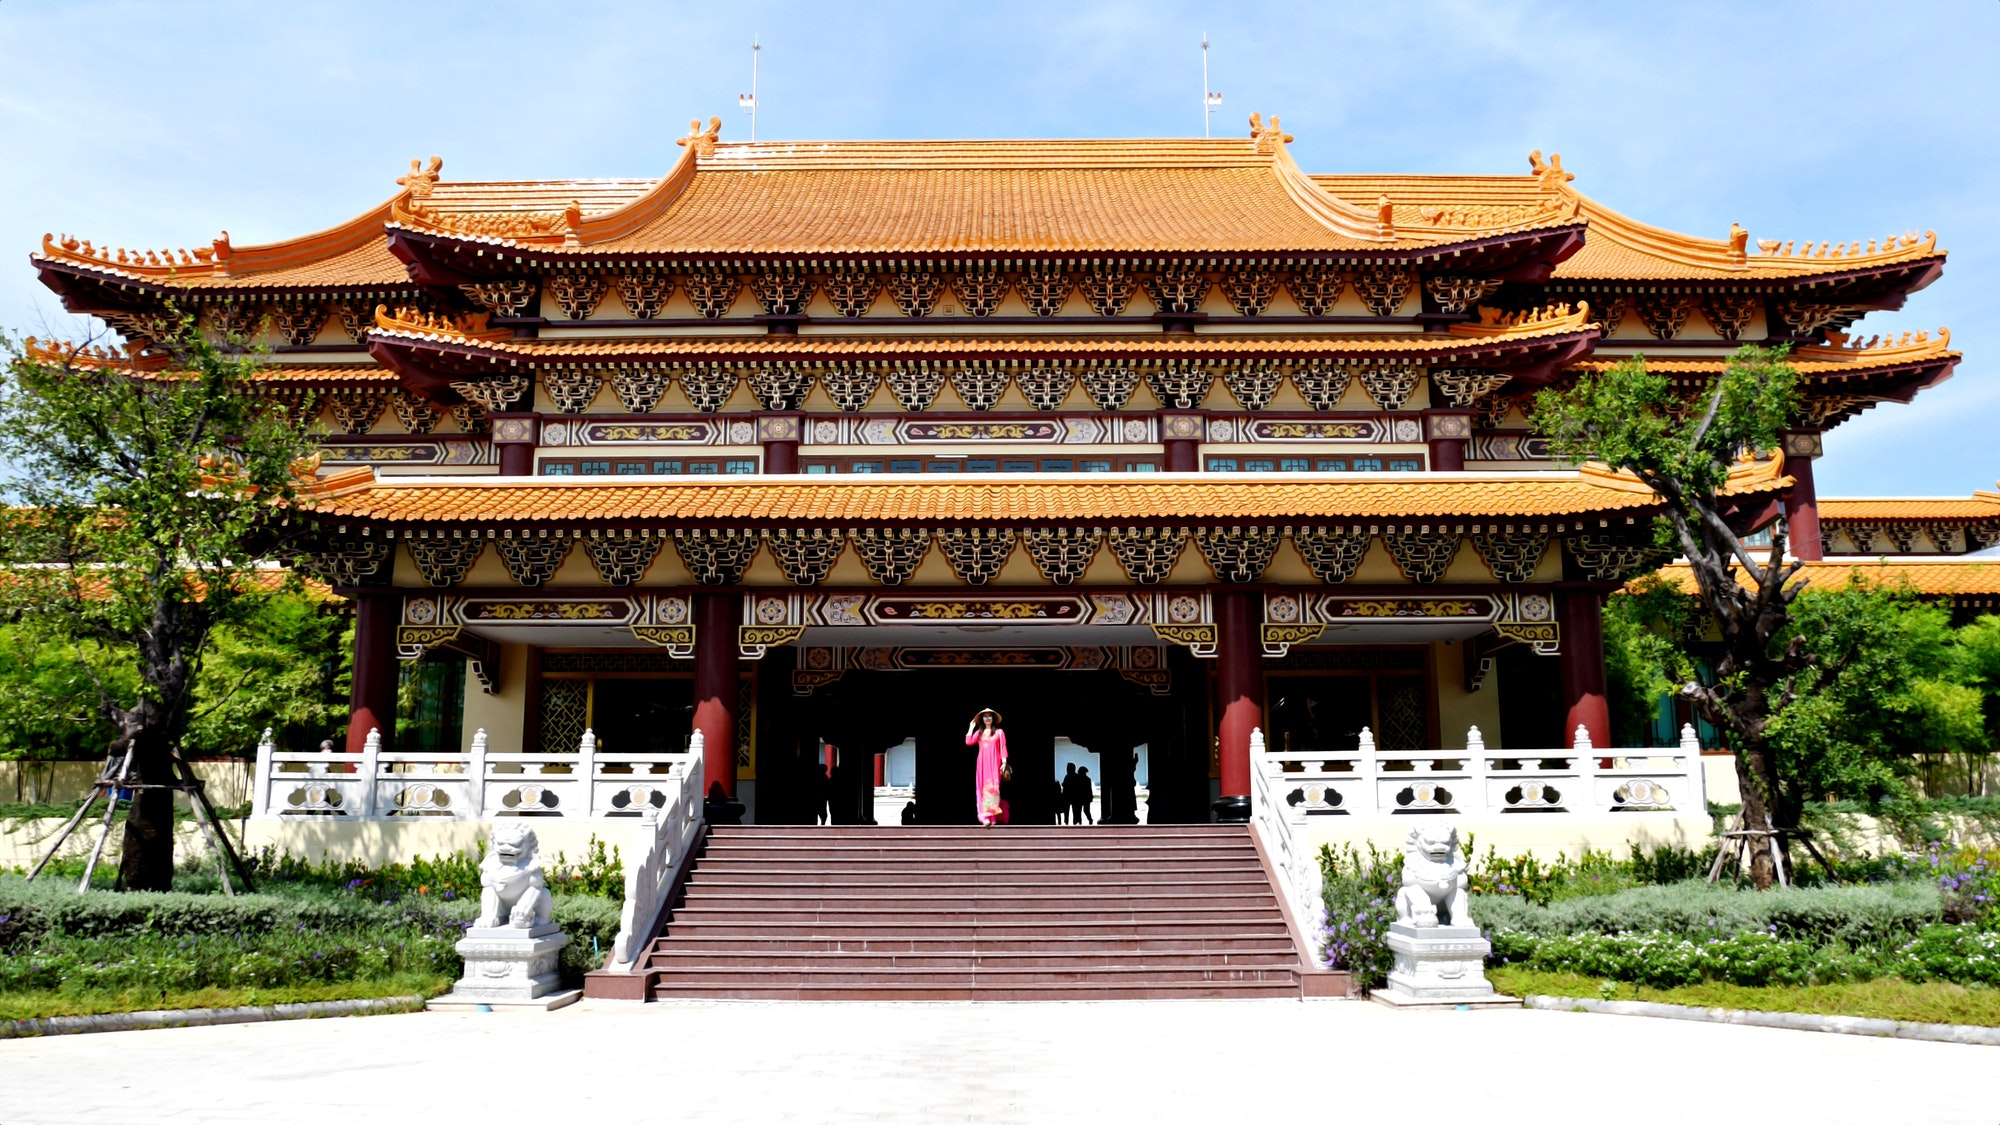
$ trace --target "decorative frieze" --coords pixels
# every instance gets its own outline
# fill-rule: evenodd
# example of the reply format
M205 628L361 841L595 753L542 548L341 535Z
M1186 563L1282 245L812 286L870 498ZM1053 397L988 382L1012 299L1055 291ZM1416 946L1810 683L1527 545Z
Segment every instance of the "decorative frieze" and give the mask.
M1459 536L1445 528L1403 526L1384 528L1382 539L1398 568L1408 580L1421 584L1435 583L1443 577L1459 548Z
M761 542L758 532L742 529L681 529L673 532L676 549L684 564L700 585L733 585L739 583Z
M547 537L527 538L525 531L522 537L503 537L495 540L496 547L511 577L520 585L531 587L546 584L568 555L574 542L565 534L560 533Z
M1498 290L1502 284L1499 280L1447 275L1433 275L1425 279L1425 288L1441 312L1452 314L1460 314Z
M375 311L372 303L362 302L360 303L342 303L334 306L335 312L347 334L356 344L366 345L368 333L374 326Z
M1305 360L1293 366L1292 374L1294 384L1313 410L1326 411L1333 410L1346 392L1352 378L1352 369L1329 360Z
M1407 298L1414 276L1406 267L1385 265L1366 268L1356 272L1353 279L1357 292L1374 316L1381 317L1393 317Z
M1342 583L1351 578L1367 553L1372 537L1366 529L1356 527L1319 526L1295 528L1292 533L1294 543L1307 565L1321 582L1332 584Z
M714 413L720 411L732 395L738 383L739 375L735 366L721 363L695 363L680 367L679 376L682 392L697 411L704 413Z
M1176 263L1162 267L1147 277L1146 282L1149 293L1161 313L1192 313L1198 311L1212 285L1206 273L1196 265L1187 263Z
M1222 371L1222 378L1232 394L1246 410L1259 411L1267 406L1282 383L1284 375L1282 368L1276 363L1264 360L1253 360L1225 366Z
M640 580L659 552L664 539L628 529L618 531L592 532L582 540L587 555L602 581L610 586L629 586Z
M1215 371L1212 365L1188 360L1168 360L1153 369L1149 374L1149 381L1162 404L1168 408L1185 410L1199 407L1215 380Z
M1604 338L1609 338L1618 330L1629 301L1624 296L1599 294L1593 296L1590 302L1594 319L1601 325Z
M393 544L385 540L363 537L334 537L320 544L302 557L300 567L333 587L357 587L374 581L393 556Z
M547 275L544 282L547 292L568 319L575 320L587 319L594 313L607 289L607 278L601 274L567 271L557 271Z
M1061 364L1034 363L1015 371L1015 381L1035 409L1044 412L1056 411L1065 400L1075 384L1076 374L1074 368Z
M1564 542L1570 555L1592 580L1623 582L1654 569L1666 561L1671 553L1660 549L1648 542L1617 538L1606 534L1581 533L1568 536Z
M451 587L461 582L484 551L484 540L477 537L445 538L440 531L436 537L418 536L406 538L404 542L417 569L426 582L433 587Z
M664 367L634 366L613 368L611 380L614 392L624 408L630 413L648 413L654 409L669 387L670 370Z
M824 580L847 545L844 532L821 529L778 529L765 532L771 554L789 581L802 586L815 585Z
M440 418L440 411L430 401L400 390L391 396L391 405L405 431L410 434L427 435L432 432Z
M1285 533L1277 527L1198 528L1195 533L1195 541L1205 559L1221 581L1233 583L1253 583L1261 579Z
M1229 271L1223 275L1221 284L1225 295L1239 315L1247 317L1259 316L1266 311L1277 290L1278 276L1275 270L1262 266L1244 266Z
M940 549L958 577L970 585L985 585L998 575L1013 550L1015 536L1011 529L956 526L938 529L936 536Z
M814 288L813 277L791 263L769 265L750 278L753 293L767 316L794 316L803 314Z
M474 380L451 381L449 387L467 401L477 405L488 414L508 412L526 394L531 384L530 377L522 372Z
M468 297L493 315L512 318L522 316L530 306L536 294L536 282L526 279L511 279L501 281L461 284L459 288ZM368 320L372 326L372 309Z
M928 409L942 389L946 376L945 365L927 360L898 360L888 365L885 377L899 404L907 411L920 411ZM873 387L867 392L872 395ZM866 395L860 400L865 403Z
M879 296L882 286L881 276L872 270L854 264L842 264L834 269L822 282L822 290L841 316L851 318L863 316Z
M1025 530L1022 538L1030 556L1045 579L1056 585L1070 585L1082 577L1096 554L1105 534L1099 528L1059 528L1037 527Z
M620 299L632 316L639 319L652 319L658 316L670 298L674 288L673 275L656 270L640 270L619 275L616 280L616 288Z
M1029 309L1035 316L1046 317L1056 315L1067 302L1076 287L1075 279L1061 266L1053 263L1037 262L1030 264L1018 280L1017 287Z
M1763 302L1760 297L1737 294L1713 294L1704 298L1701 303L1702 314L1722 337L1733 341L1739 339L1762 308Z
M1656 338L1664 340L1674 339L1680 334L1695 305L1694 297L1686 294L1660 294L1633 298L1633 304L1639 319Z
M1094 360L1083 364L1079 370L1079 377L1093 402L1102 410L1119 410L1124 408L1137 386L1140 375L1137 365L1127 361L1108 360Z
M883 376L882 370L875 364L864 361L835 361L827 364L820 372L820 383L841 411L856 412L862 409L880 386Z
M1371 363L1361 367L1359 377L1364 388L1380 408L1390 411L1400 410L1409 400L1424 372L1422 368L1406 363Z
M904 268L890 274L889 285L892 298L904 315L913 318L926 317L931 313L944 288L944 280L937 275L927 271Z
M1131 298L1134 286L1133 278L1122 265L1095 264L1082 278L1079 286L1085 298L1099 316L1114 317L1123 313Z
M752 368L748 379L751 391L766 410L785 411L798 410L812 387L813 377L811 370L799 365L779 364L775 365L762 365Z
M682 276L682 285L690 302L701 316L710 319L721 318L733 306L742 289L742 280L740 276L719 266L710 265L692 268Z
M1302 267L1289 275L1286 280L1286 286L1302 313L1308 316L1325 316L1331 314L1344 290L1346 278L1335 268L1327 263Z
M899 585L910 578L921 563L929 548L929 535L925 531L909 528L870 528L855 529L851 534L855 549L873 578L884 585Z
M450 407L450 413L460 432L468 435L489 433L491 426L490 419L486 411L477 404L470 402L461 402Z
M272 307L272 318L277 329L291 345L302 347L312 345L328 317L328 310L324 304L314 301L298 302L279 302Z
M365 434L370 430L390 400L390 393L386 388L370 387L337 387L327 391L324 396L329 411L343 433L351 435Z
M1506 384L1511 378L1510 373L1474 368L1443 368L1430 371L1431 384L1442 396L1448 405L1455 408L1469 408Z
M542 385L558 411L567 414L580 414L587 408L602 386L603 378L597 372L585 369L550 369L542 371Z
M968 408L975 411L986 411L996 404L1005 391L1009 381L1009 372L1000 362L987 360L971 360L952 364L949 373L955 390Z
M1475 549L1497 580L1508 583L1521 583L1531 581L1547 546L1549 534L1537 531L1491 529L1474 534L1472 538Z
M1007 279L994 263L987 262L971 264L952 278L952 287L962 306L969 315L976 317L987 317L997 310L1007 291Z
M1790 335L1798 337L1812 336L1828 328L1843 328L1865 311L1849 305L1816 303L1801 301L1780 301L1775 303L1775 311Z
M1188 537L1185 529L1150 527L1114 529L1107 536L1114 555L1131 580L1144 585L1154 585L1166 579L1179 559Z

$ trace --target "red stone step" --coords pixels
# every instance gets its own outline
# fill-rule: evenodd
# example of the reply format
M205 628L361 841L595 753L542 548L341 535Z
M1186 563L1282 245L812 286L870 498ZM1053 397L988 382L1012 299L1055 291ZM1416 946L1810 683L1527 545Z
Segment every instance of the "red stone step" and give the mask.
M995 1002L1105 1000L1299 998L1302 989L1296 978L1289 982L1132 982L1121 984L1070 983L999 986L941 987L934 984L878 984L839 986L758 985L748 978L730 985L648 987L648 998L832 1001L991 1001Z
M823 888L776 892L766 889L747 888L720 890L707 886L688 889L686 909L720 910L782 906L801 909L829 910L970 911L1084 912L1114 908L1189 909L1212 908L1268 910L1277 904L1270 890L1245 889L1197 895L1153 895L1122 889L1085 894L1058 888L1008 892L988 892L977 889L916 895L885 892L842 894Z
M1082 968L1129 967L1136 963L1165 967L1297 968L1297 956L1290 947L1265 940L1261 946L1227 953L1209 950L1148 951L1139 956L1129 950L1101 948L1086 952L996 952L988 950L905 952L730 950L655 949L646 962L649 968L704 969L759 967L772 971L812 969L828 969L884 971L905 968L1022 970L1029 969L1064 970Z
M1026 954L1053 956L1110 952L1156 956L1187 952L1230 956L1285 945L1284 935L1245 933L1184 934L1143 936L1121 935L1086 936L1071 934L1052 936L1045 933L1015 937L926 935L891 937L808 935L778 932L762 938L682 933L671 942L656 943L652 956L670 952L785 954L832 956L850 954L990 953L995 955Z

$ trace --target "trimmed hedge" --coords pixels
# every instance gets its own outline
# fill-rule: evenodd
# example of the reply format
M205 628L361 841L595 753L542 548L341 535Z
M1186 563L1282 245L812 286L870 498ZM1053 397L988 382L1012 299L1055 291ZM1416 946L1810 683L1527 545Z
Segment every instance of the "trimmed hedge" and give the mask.
M1511 896L1474 895L1471 904L1478 924L1492 931L1512 931L1535 936L1656 933L1703 939L1755 932L1816 944L1840 943L1850 946L1877 946L1908 941L1928 926L1944 921L1944 906L1936 884L1912 881L1866 886L1779 889L1754 893L1698 881L1664 886L1636 887L1605 896L1571 898L1540 907Z

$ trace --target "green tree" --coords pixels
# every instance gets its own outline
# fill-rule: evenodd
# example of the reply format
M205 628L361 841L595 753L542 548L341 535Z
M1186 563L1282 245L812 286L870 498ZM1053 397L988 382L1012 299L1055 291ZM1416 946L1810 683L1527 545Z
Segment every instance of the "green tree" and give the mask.
M273 593L255 574L259 558L287 560L304 528L288 511L296 503L295 469L306 448L303 423L283 406L254 394L255 357L205 339L188 319L170 339L149 344L145 354L166 360L157 370L134 360L95 360L79 348L27 349L8 340L7 375L0 387L0 456L13 465L13 490L21 503L0 530L0 559L10 566L0 596L5 613L43 635L94 644L129 658L137 685L95 676L96 709L113 728L108 754L131 761L133 779L147 787L175 780L174 753L187 731L196 685L220 627L249 618ZM168 889L173 869L172 797L166 789L139 788L127 818L121 872L123 885L136 889Z
M1558 456L1577 463L1594 460L1634 473L1663 501L1662 540L1691 563L1701 605L1713 617L1721 638L1711 681L1688 679L1680 687L1705 719L1727 734L1736 758L1743 796L1743 828L1765 834L1752 854L1752 878L1760 888L1774 884L1784 842L1774 832L1796 830L1800 808L1780 787L1783 768L1769 729L1772 716L1789 702L1813 657L1801 639L1782 640L1798 590L1797 563L1785 560L1786 530L1781 518L1773 528L1771 547L1760 562L1730 523L1733 505L1725 491L1731 469L1745 452L1775 450L1798 402L1797 377L1781 350L1744 347L1732 354L1721 373L1691 402L1675 394L1669 377L1649 370L1642 356L1619 362L1600 373L1584 373L1569 389L1545 389L1535 397L1534 424Z
M113 727L99 709L98 682L109 682L117 692L131 693L138 684L129 662L97 643L46 635L44 631L26 623L0 625L0 760L71 760L99 755L113 736Z
M1692 665L1684 653L1694 625L1694 608L1683 593L1656 575L1646 575L1607 600L1603 622L1609 707L1616 746L1646 746L1662 697L1672 692L1678 683L1692 678Z
M351 616L338 612L339 602L291 577L284 586L253 607L244 619L218 627L212 652L203 663L194 690L194 704L183 745L191 756L243 755L252 752L263 729L273 728L280 746L312 746L345 724L351 655Z

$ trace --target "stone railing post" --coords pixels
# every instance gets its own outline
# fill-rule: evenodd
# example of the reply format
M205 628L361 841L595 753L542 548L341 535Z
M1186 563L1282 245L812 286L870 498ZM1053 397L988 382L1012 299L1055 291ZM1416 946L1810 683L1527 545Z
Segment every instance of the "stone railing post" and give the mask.
M268 811L269 780L274 764L275 746L273 729L268 727L263 732L257 745L254 772L251 782L252 817L263 817Z
M1701 756L1701 748L1697 731L1692 723L1684 723L1680 731L1679 751L1685 758L1684 766L1689 780L1691 802L1699 809L1705 811L1707 807L1706 782L1705 768Z
M583 815L587 817L595 815L594 804L594 791L595 771L597 767L597 742L593 729L587 728L581 737L579 748L579 758L576 768L583 784Z
M364 743L359 771L364 783L362 806L362 819L374 819L377 815L377 784L382 738L380 727L370 729Z
M1486 776L1486 751L1482 733L1476 725L1471 725L1467 731L1466 752L1471 783L1478 800L1477 807L1468 807L1465 811L1490 811L1490 799Z
M484 728L478 728L471 741L467 768L471 785L471 793L468 807L472 818L477 820L483 816L486 778L489 748L488 735Z
M1380 797L1378 789L1378 767L1374 756L1375 748L1374 738L1370 729L1364 725L1360 733L1358 742L1357 775L1366 798L1366 812L1373 814L1380 812ZM1364 811L1358 808L1356 812Z

